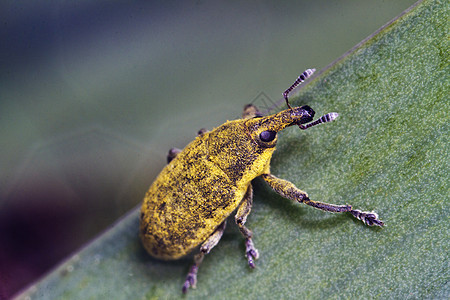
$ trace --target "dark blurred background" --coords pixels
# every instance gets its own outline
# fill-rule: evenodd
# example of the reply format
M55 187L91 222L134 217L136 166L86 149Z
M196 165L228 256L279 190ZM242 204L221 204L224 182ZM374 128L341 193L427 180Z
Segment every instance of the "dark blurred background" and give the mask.
M279 100L283 92L305 68L315 67L320 70L412 4L412 0L390 1L373 0L355 1L255 1L242 3L225 1L109 1L1 1L0 9L0 299L7 299L44 274L66 257L81 247L133 207L139 204L146 190L165 163L167 150L174 146L181 148L194 138L197 130L203 127L211 128L229 119L238 117L244 104L254 101Z

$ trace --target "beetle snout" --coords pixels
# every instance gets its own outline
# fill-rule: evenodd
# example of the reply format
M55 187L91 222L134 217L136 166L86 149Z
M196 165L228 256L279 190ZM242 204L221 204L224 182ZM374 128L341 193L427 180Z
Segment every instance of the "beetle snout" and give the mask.
M300 118L296 120L295 124L299 125L307 123L312 121L315 114L315 112L312 108L307 105L305 105L298 108L299 116Z
M306 105L301 107L294 107L291 109L287 109L276 114L258 118L248 119L244 120L247 127L251 133L255 134L259 140L259 135L264 131L273 132L277 133L287 127L295 125L300 125L311 122L313 118L315 113L313 109ZM269 139L273 140L269 133L264 134L268 136L263 138L263 140Z

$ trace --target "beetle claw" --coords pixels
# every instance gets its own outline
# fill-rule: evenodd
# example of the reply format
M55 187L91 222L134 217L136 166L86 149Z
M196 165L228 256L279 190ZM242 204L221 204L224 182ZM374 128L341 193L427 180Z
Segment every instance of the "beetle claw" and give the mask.
M248 261L250 268L255 268L255 265L254 260L257 260L259 257L259 253L257 249L255 247L251 238L248 238L246 241L246 257Z
M356 218L360 220L364 223L369 226L378 226L383 227L385 223L380 220L379 219L378 214L372 211L373 212L365 212L358 210L350 210L351 214Z

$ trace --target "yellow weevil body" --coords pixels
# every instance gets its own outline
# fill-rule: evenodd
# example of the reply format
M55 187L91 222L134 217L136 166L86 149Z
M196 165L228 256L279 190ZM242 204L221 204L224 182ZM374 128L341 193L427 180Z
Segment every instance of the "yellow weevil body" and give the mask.
M282 196L330 212L348 212L368 225L383 226L376 213L353 210L350 205L333 205L310 200L305 192L301 191L288 181L276 177L270 173L270 161L276 145L278 132L289 126L296 125L303 130L318 124L332 121L337 117L337 113L330 113L323 116L316 121L308 124L313 119L314 111L308 106L290 108L286 97L291 90L312 74L313 70L306 70L284 94L289 109L269 116L262 116L252 104L245 107L242 119L227 122L213 130L199 132L199 136L181 151L172 149L169 153L169 164L163 169L146 194L141 208L140 225L140 236L145 249L154 257L167 260L177 259L187 254L200 245L200 251L197 255L183 286L183 292L196 285L198 268L203 258L219 241L225 228L227 218L237 209L235 220L246 241L246 255L250 267L254 267L254 261L259 255L252 242L252 233L245 225L252 203L252 180L260 176L271 188Z

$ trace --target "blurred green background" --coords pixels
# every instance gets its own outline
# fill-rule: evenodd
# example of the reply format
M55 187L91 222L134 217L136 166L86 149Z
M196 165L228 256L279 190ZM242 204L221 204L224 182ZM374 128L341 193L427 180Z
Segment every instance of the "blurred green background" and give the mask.
M243 105L252 102L263 106L279 100L283 91L307 68L314 67L320 70L415 2L410 0L395 1L366 0L362 1L282 1L237 2L199 1L194 2L98 1L57 2L35 1L26 4L3 0L0 6L0 141L0 299L8 298L87 242L130 209L139 204L146 190L165 163L167 150L173 146L181 148L194 138L197 130L203 127L211 128L240 115Z

